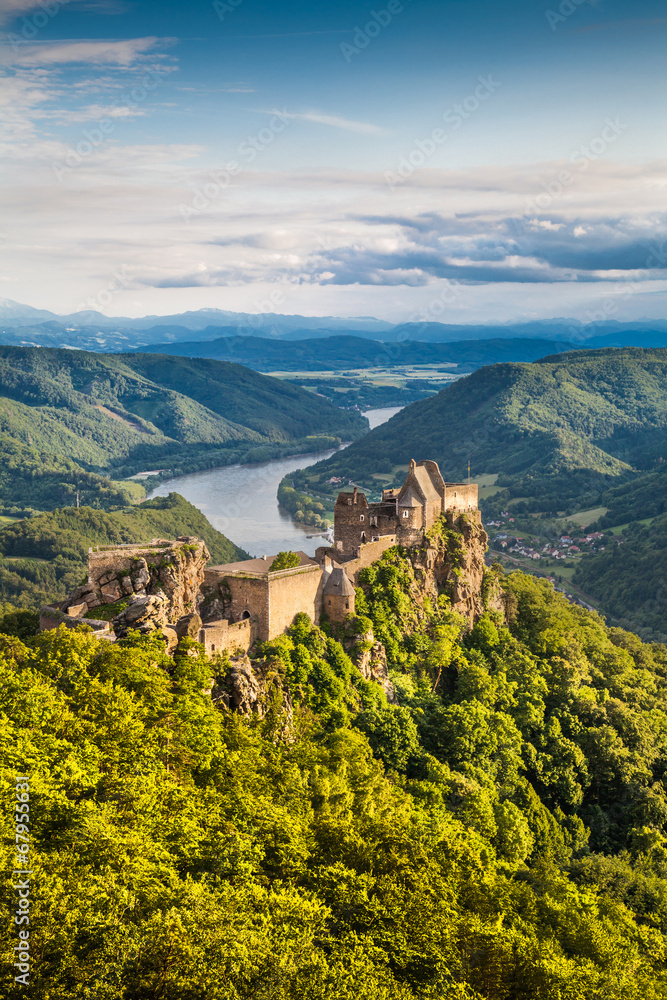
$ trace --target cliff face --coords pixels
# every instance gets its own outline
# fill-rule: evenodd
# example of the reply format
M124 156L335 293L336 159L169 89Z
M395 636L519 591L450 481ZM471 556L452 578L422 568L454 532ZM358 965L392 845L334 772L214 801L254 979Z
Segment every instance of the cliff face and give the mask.
M485 564L484 557L488 542L488 537L482 526L479 512L460 515L449 514L431 530L421 546L409 551L409 557L414 569L416 582L424 594L436 598L439 593L444 591L450 599L454 610L461 614L471 627L485 610L484 593Z
M184 615L196 611L205 567L210 557L205 543L197 538L184 536L174 541L155 539L147 546L118 546L89 553L89 580L79 587L61 606L61 610L78 616L105 605L112 604L127 598L132 605L136 600L157 597L166 621L175 622Z

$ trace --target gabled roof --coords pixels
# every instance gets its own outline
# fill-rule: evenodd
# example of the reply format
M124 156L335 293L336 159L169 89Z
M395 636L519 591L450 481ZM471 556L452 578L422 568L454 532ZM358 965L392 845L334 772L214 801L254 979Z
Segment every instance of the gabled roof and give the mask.
M423 502L422 498L417 496L411 487L409 485L408 488L399 502L399 507L415 507L422 506Z
M439 503L441 496L432 480L428 467L417 465L413 459L410 463L408 475L399 495L398 502L400 506L414 506L434 501ZM416 498L417 504L413 501L410 497Z
M428 470L424 467L418 466L412 471L419 484L425 497L429 501L440 501L440 495L436 489Z

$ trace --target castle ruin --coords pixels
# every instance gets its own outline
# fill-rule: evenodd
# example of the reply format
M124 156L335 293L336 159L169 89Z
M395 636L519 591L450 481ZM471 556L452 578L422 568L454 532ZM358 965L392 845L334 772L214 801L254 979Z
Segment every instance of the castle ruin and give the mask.
M355 589L360 572L396 544L412 549L421 545L429 529L445 514L452 522L463 513L480 523L477 484L445 482L436 462L411 460L405 481L399 489L385 489L379 502L370 502L358 488L339 494L334 508L334 545L318 548L314 559L299 551L299 566L272 571L273 556L216 566L206 566L209 557L205 545L198 539L184 537L174 542L154 540L146 546L115 546L89 552L89 580L59 607L47 606L42 613L42 628L86 623L111 639L134 627L142 631L161 630L171 653L186 634L202 643L208 653L247 654L255 643L269 641L284 633L298 613L306 613L317 625L323 616L339 624L355 612ZM100 610L124 600L125 605L111 621L112 633Z

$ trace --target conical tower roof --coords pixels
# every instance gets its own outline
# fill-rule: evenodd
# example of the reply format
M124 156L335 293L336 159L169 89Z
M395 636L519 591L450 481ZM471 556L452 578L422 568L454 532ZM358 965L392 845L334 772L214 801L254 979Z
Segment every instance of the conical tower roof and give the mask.
M336 566L332 571L325 585L323 592L325 596L337 596L350 597L355 595L355 591L351 582L342 568Z

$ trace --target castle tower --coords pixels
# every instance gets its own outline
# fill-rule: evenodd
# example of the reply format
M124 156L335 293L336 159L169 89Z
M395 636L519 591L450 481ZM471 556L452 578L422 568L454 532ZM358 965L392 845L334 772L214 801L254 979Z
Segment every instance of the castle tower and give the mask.
M337 567L332 570L323 590L323 611L332 622L341 623L345 620L346 616L355 614L355 590L343 568Z

